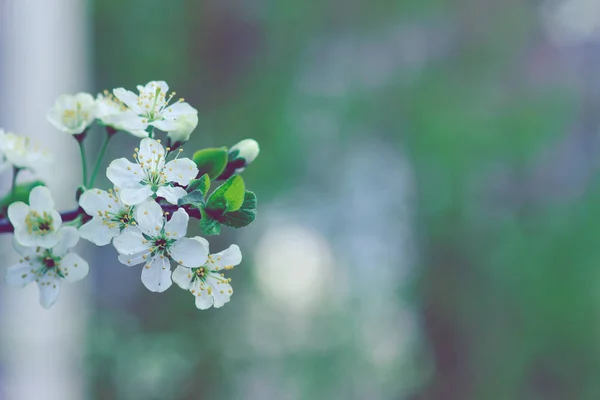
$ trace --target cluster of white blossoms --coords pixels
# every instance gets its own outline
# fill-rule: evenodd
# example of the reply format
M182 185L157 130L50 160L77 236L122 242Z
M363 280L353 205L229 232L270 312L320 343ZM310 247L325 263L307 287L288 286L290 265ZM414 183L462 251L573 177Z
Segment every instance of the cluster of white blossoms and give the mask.
M18 191L13 178L12 201L2 212L11 224L0 221L0 232L13 231L13 247L22 256L17 264L8 268L7 281L10 286L23 287L35 281L39 288L41 305L47 309L57 300L61 283L81 281L89 272L89 264L72 251L80 237L99 246L112 244L118 253L118 261L127 266L142 265L141 282L151 292L164 292L176 282L178 286L194 295L196 308L203 309L222 306L229 301L233 291L225 272L240 264L243 256L236 244L216 254L209 254L209 242L201 236L186 237L191 216L212 228L206 234L213 234L215 225L222 224L236 228L247 225L255 219L256 195L245 190L242 179L237 176L258 155L258 146L254 140L245 140L227 152L226 148L210 152L211 160L203 160L204 152L193 159L182 157L181 145L187 141L198 122L197 111L181 99L173 101L175 95L162 80L137 87L139 94L120 88L94 96L86 93L60 96L46 116L53 127L75 136L81 147L85 183L78 190L79 209L62 214L57 211L49 189L44 186L30 188L27 202L14 200ZM131 159L119 158L109 163L105 174L113 186L106 190L87 186L84 150L82 143L95 122L105 127L109 138L119 131L125 131L142 138ZM0 151L3 163L14 166L15 176L22 169L29 169L33 172L50 162L48 155L29 140L0 130ZM210 180L226 181L209 195ZM166 148L156 136L155 128L166 133ZM104 148L98 157L98 167L104 152ZM90 180L94 182L95 170Z
M144 86L138 85L139 95L123 88L115 88L112 93L105 91L97 95L95 99L91 94L85 93L60 96L47 114L48 121L59 130L71 134L81 134L89 128L96 119L103 125L118 130L126 131L138 137L148 137L152 128L161 129L175 143L183 143L188 140L198 122L197 111L182 99L172 102L176 92L169 93L169 87L165 81L152 81Z

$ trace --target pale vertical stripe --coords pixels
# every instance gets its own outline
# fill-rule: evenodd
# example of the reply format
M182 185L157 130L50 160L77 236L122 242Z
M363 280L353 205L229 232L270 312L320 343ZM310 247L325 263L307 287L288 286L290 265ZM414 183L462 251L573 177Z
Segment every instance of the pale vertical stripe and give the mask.
M59 94L87 89L87 16L85 0L0 0L0 124L9 130L38 138L55 155L58 165L52 170L46 172L45 178L53 193L59 207L65 209L74 207L73 191L79 181L78 154L74 139L53 130L45 120L45 113ZM82 346L84 337L87 283L75 285L65 285L58 302L51 310L46 311L39 307L35 285L23 290L8 289L3 282L5 268L17 259L9 247L7 237L2 237L2 248L0 302L0 398L10 400L32 399L57 400L79 400L84 398Z

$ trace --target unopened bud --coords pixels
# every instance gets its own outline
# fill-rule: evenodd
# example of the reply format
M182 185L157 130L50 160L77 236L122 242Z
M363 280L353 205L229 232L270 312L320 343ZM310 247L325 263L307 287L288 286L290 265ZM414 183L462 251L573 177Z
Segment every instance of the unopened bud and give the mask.
M245 160L245 164L246 166L253 162L258 155L260 151L258 143L253 139L244 139L229 149L230 160L240 159L241 158Z

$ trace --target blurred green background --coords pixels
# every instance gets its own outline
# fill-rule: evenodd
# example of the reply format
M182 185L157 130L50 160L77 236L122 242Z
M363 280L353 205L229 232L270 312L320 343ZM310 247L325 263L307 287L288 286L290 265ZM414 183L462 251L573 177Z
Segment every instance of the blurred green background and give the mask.
M477 0L322 1L216 0L91 0L94 42L91 51L95 91L162 80L199 111L200 123L185 153L201 147L228 146L251 136L261 143L261 155L244 174L248 187L259 195L258 222L210 240L213 251L239 242L245 259L231 275L237 293L222 310L196 311L188 293L174 288L160 296L145 291L139 282L139 271L125 270L107 249L105 269L93 271L94 301L86 348L87 389L92 399L380 399L504 400L600 399L600 335L597 318L600 303L600 188L598 180L600 93L600 47L586 1L536 2ZM112 146L112 159L135 145L136 138L123 138L120 146Z

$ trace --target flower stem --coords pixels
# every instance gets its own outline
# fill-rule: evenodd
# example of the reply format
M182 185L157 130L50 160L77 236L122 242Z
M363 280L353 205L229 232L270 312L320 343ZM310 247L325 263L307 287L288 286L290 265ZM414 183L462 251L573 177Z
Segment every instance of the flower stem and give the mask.
M102 161L110 140L113 135L112 136L109 132L106 136L95 164L89 183L89 186L92 187L95 181L98 172Z
M13 167L13 173L11 187L11 195L14 195L16 190L17 185L16 183L18 175L21 170L22 169L14 166Z
M80 150L81 158L83 173L83 186L87 187L87 163L83 141L78 141L79 146Z

